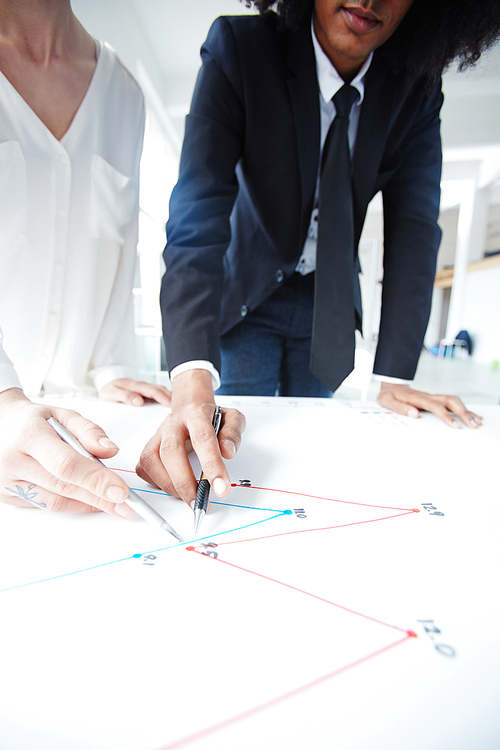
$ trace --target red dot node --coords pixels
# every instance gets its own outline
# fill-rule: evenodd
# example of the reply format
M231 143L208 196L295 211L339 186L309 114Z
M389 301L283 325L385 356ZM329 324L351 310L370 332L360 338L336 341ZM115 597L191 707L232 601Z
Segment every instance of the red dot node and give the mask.
M191 546L187 546L189 547L186 547L186 551L195 551L195 547Z
M412 512L416 513L420 513L420 510L418 509L412 509Z
M416 638L418 637L416 633L413 631L410 630L406 632L409 637Z

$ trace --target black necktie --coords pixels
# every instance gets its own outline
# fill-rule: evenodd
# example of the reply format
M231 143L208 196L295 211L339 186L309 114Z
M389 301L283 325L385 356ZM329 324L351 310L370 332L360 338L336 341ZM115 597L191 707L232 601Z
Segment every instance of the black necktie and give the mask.
M336 110L336 115L330 127L323 149L320 179L318 229L315 283L315 300L310 369L330 390L335 391L354 367L355 330L354 287L354 236L350 158L348 137L349 117L352 106L358 95L357 90L345 83L333 98Z

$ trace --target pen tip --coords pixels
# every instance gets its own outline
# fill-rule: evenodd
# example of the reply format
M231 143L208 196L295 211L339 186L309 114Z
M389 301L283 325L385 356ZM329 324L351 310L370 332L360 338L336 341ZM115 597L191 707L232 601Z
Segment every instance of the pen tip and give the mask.
M205 514L202 509L196 509L194 512L194 531L195 537L198 533L198 531L201 524L202 519Z
M165 531L173 536L181 543L183 543L183 540L179 534L165 521L161 526Z

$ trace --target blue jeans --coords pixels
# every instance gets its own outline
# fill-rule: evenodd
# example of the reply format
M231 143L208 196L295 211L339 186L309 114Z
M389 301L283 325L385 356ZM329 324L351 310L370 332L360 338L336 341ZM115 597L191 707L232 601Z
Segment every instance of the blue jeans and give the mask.
M284 396L305 397L331 397L332 393L309 371L314 301L314 273L304 276L295 272L277 291L251 312L236 326L220 338L222 363L221 372L221 387L217 390L218 395Z

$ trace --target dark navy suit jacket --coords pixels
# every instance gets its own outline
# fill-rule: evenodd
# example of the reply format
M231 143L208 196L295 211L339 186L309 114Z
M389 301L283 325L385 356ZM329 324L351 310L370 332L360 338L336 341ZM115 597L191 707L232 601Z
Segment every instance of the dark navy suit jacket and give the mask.
M188 360L206 359L220 369L219 336L240 322L243 316L275 291L285 277L294 272L306 238L314 198L320 150L319 92L309 18L297 32L282 28L274 12L264 15L217 18L202 49L202 63L186 125L178 183L172 194L164 257L167 269L162 282L161 303L168 369ZM384 195L384 276L379 340L374 369L378 374L410 379L414 376L429 315L437 251L441 234L437 224L441 167L439 112L443 100L439 85L429 94L420 80L405 88L377 51L366 77L353 162L354 220L357 247L369 201L381 189ZM357 321L361 324L361 303L357 273L354 283Z

